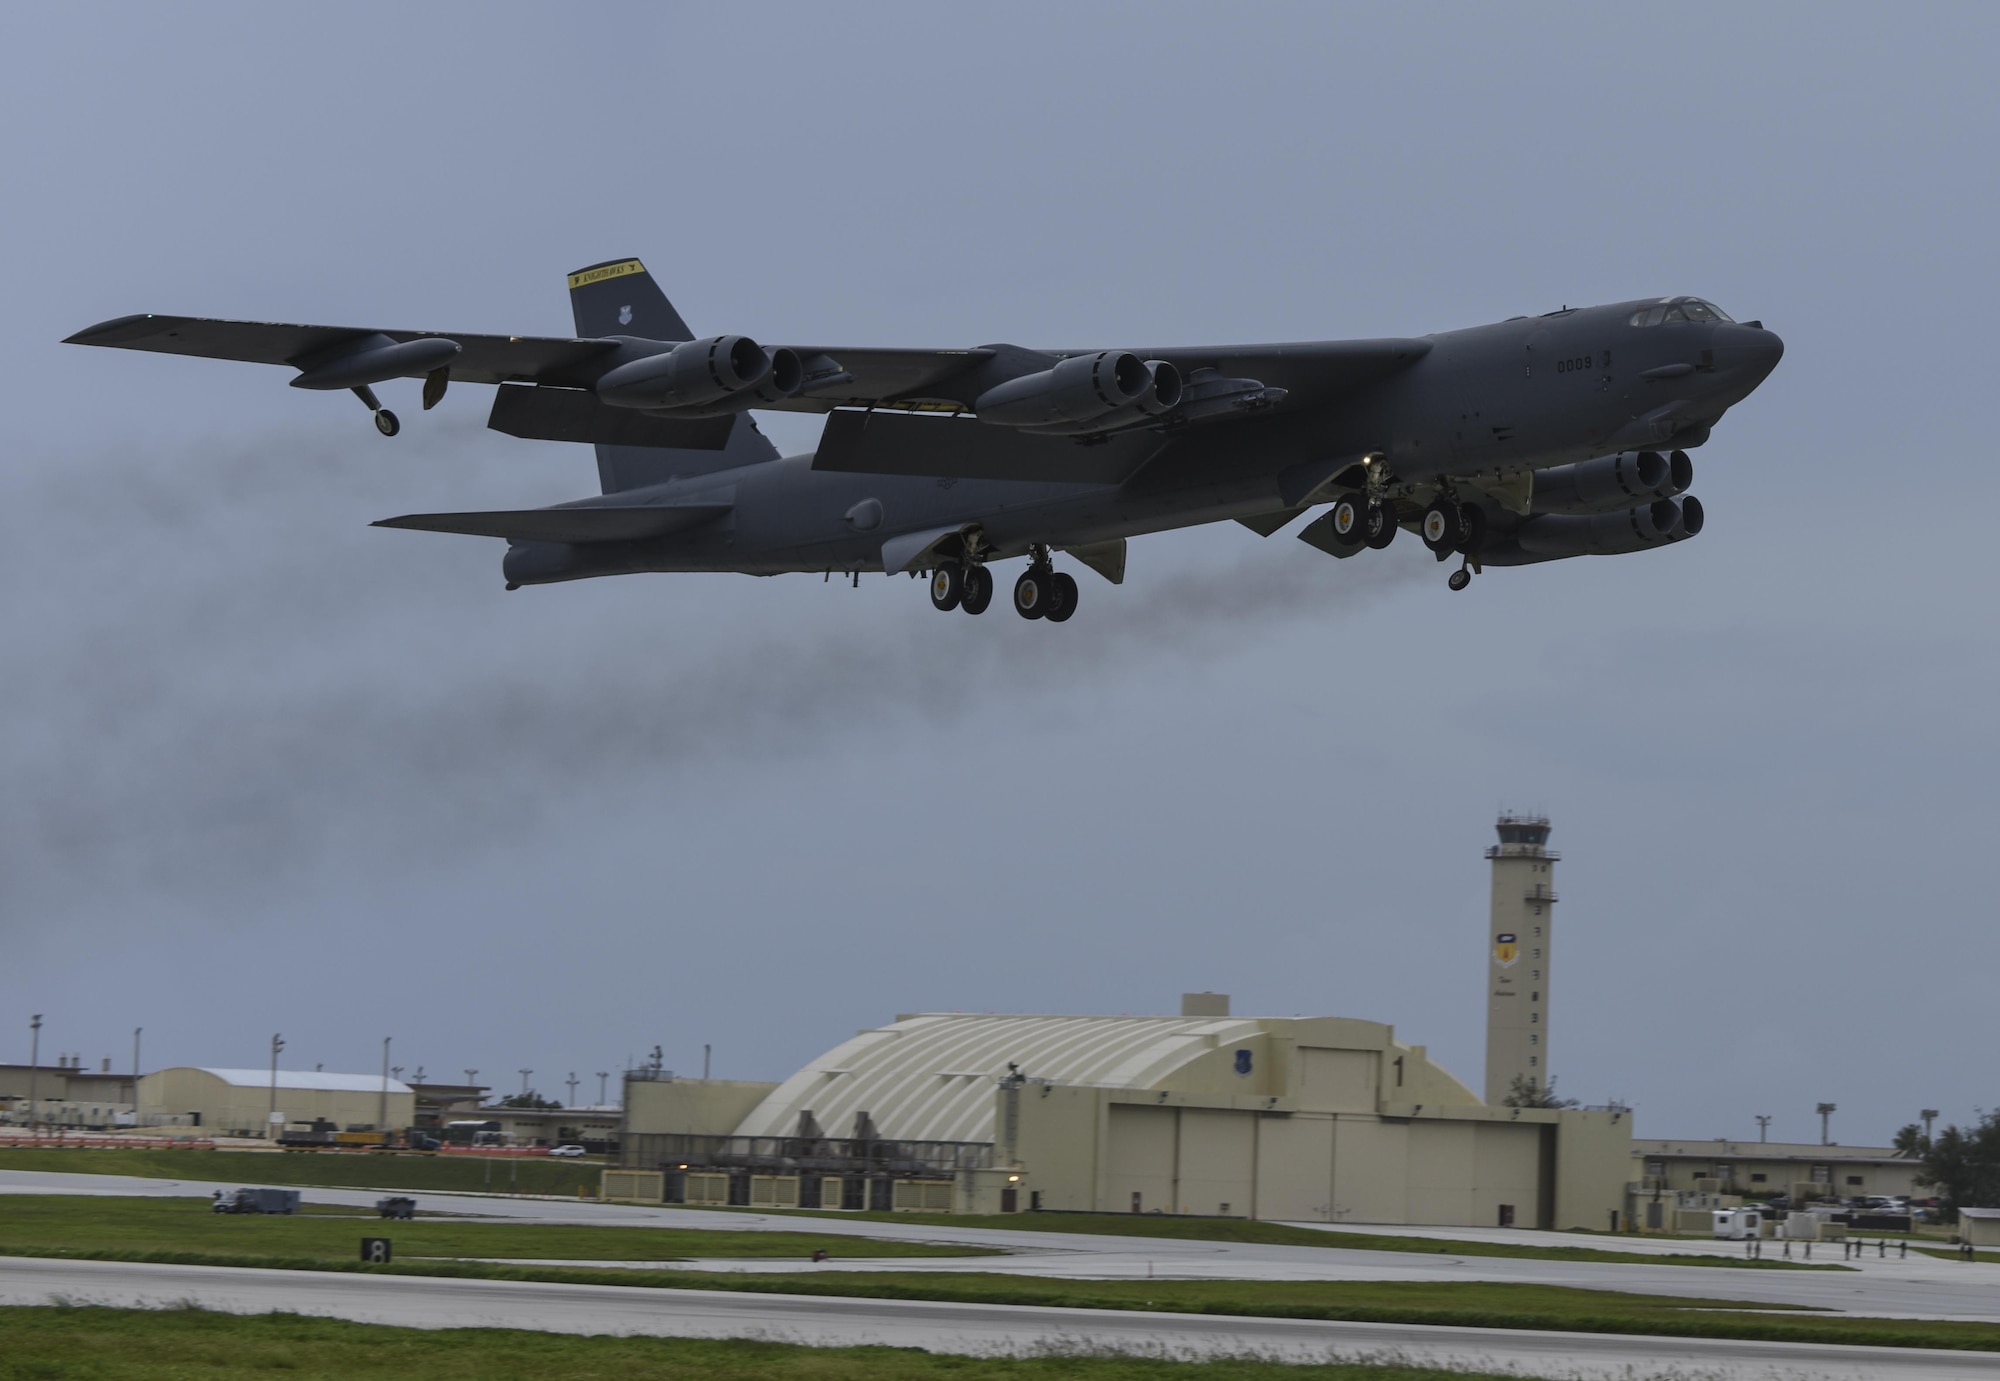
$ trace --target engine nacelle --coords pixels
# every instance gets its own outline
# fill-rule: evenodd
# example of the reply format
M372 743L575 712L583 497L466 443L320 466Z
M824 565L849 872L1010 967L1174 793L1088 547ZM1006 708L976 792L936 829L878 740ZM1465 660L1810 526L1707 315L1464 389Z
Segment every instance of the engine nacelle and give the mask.
M1150 365L1129 352L1105 351L1063 359L1051 369L1009 380L984 392L973 405L979 420L993 424L1022 427L1055 427L1070 423L1091 422L1161 395L1160 365ZM1162 412L1180 401L1179 372L1171 372L1171 400L1158 408Z
M1698 498L1688 495L1677 500L1681 518L1669 534L1668 541L1681 541L1699 534L1705 523L1705 511Z
M669 350L626 363L609 371L597 381L595 391L601 400L613 406L649 409L678 409L713 404L734 394L745 393L764 383L774 371L774 357L746 335L725 335L680 343Z
M1692 462L1684 451L1675 450L1669 457L1653 451L1627 452L1534 472L1532 512L1538 514L1596 514L1625 509L1656 499L1670 498L1686 491L1692 483Z
M1179 370L1168 361L1146 361L1146 367L1152 371L1151 384L1138 400L1124 407L1081 421L1022 428L1043 435L1082 435L1108 432L1144 424L1178 407L1184 396L1184 385Z
M1627 553L1661 545L1698 532L1702 521L1699 501L1688 500L1695 510L1691 526L1683 504L1671 499L1659 499L1647 505L1618 512L1583 515L1554 514L1531 517L1521 524L1514 537L1523 552L1545 557Z

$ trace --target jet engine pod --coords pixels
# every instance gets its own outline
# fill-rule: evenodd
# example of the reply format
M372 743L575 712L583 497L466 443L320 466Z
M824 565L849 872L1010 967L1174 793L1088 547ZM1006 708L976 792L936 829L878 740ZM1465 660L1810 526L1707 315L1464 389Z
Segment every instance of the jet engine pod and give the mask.
M1691 494L1678 499L1679 521L1671 531L1668 540L1681 541L1699 534L1705 523L1705 511L1700 501Z
M980 395L973 406L979 420L997 425L1039 427L1091 421L1138 403L1161 385L1156 370L1129 352L1105 351L1063 359L1051 369L1005 381ZM1178 371L1173 374L1173 400L1179 402Z
M681 343L664 352L635 360L610 370L597 381L595 392L606 404L623 407L659 409L701 406L760 385L775 371L773 357L748 336L726 335ZM786 351L795 389L800 372L796 358Z
M1144 363L1151 372L1151 383L1136 401L1126 406L1084 420L1023 428L1041 435L1092 435L1142 425L1176 408L1184 398L1184 386L1179 371L1168 361L1148 361Z
M1686 492L1692 486L1692 460L1685 451L1677 449L1668 456L1669 482L1661 497L1675 497Z
M1671 460L1653 451L1627 452L1534 472L1532 513L1591 514L1626 508L1637 502L1671 496L1685 490L1692 481L1692 465L1685 452L1675 451Z
M1650 504L1619 512L1584 515L1553 514L1532 517L1520 525L1515 538L1522 551L1546 557L1563 557L1593 554L1617 554L1637 551L1675 540L1675 530L1685 526L1682 505L1671 499L1659 499ZM1699 507L1696 503L1695 530L1700 526Z

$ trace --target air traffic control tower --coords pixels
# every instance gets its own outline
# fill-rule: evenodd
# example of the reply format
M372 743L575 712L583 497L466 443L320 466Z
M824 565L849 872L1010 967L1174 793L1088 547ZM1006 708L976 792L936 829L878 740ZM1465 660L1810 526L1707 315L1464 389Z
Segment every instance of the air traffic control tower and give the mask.
M1484 1098L1489 1107L1503 1104L1518 1077L1538 1088L1545 1087L1549 1063L1549 1002L1554 910L1553 866L1559 856L1545 847L1551 828L1546 816L1503 814L1497 820L1498 844L1485 852L1492 865L1489 939L1488 1012Z

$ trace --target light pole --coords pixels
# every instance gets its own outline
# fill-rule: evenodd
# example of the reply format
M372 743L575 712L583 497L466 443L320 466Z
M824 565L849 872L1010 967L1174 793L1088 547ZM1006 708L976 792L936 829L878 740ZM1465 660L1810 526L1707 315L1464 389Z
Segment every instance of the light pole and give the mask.
M389 1065L392 1038L385 1036L383 1045L382 1081L378 1111L377 1130L386 1133L388 1129L387 1120Z
M31 1063L28 1113L30 1134L33 1135L36 1124L36 1107L38 1088L38 1066L39 1032L42 1026L42 1014L33 1014L31 1021Z
M140 1044L143 1027L135 1027L133 1035L133 1077L135 1084L135 1102L136 1100L136 1081L141 1072L140 1053Z
M529 1093L529 1079L533 1072L532 1068L522 1068L518 1070L522 1077L521 1097L525 1101Z
M1817 1104L1816 1110L1822 1119L1822 1146L1830 1146L1830 1115L1837 1110L1837 1106L1829 1101Z
M479 1071L475 1068L465 1068L464 1071L467 1077L467 1086L470 1088L476 1088L476 1078ZM475 1106L477 1101L475 1093Z
M579 1081L575 1072L571 1071L565 1082L568 1089L568 1106L575 1107L575 1089Z
M275 1033L271 1039L270 1057L269 1107L267 1115L266 1134L268 1140L271 1136L271 1128L275 1121L277 1112L277 1071L279 1054L286 1044L281 1035Z
M1767 1140L1768 1123L1772 1120L1772 1115L1754 1115L1759 1126L1760 1132L1759 1142L1764 1144Z
M606 1082L608 1079L608 1072L604 1071L600 1071L596 1073L600 1081L600 1091L599 1106L605 1105L607 1097L606 1090Z
M1932 1135L1932 1124L1939 1115L1939 1111L1934 1109L1922 1109L1919 1114L1924 1126L1924 1137L1926 1145L1930 1143Z

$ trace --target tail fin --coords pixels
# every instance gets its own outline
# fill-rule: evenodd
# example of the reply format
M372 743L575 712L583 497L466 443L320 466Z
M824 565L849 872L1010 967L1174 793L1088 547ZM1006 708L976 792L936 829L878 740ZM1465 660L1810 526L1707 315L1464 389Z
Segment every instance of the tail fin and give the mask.
M640 261L632 258L604 262L569 274L568 280L577 334L581 338L632 336L665 341L688 341L694 335ZM604 494L661 484L677 475L696 475L778 459L777 449L762 435L747 412L737 416L727 443L721 451L600 445L595 447Z

